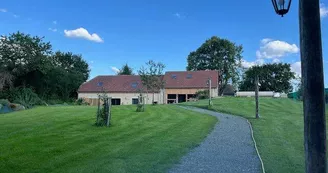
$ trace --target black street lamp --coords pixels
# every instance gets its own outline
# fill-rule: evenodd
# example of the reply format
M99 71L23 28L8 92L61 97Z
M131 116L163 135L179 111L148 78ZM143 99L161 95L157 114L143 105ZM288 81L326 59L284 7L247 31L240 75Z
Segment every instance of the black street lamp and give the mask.
M282 17L286 14L287 14L290 8L290 7L292 0L272 0L272 3L274 7L275 11L277 14L282 16Z
M303 102L304 124L304 139L305 159L306 173L323 173L327 171L326 144L326 127L325 106L324 91L323 64L322 51L321 28L319 0L299 0L299 16L300 38L300 44L303 90ZM291 0L287 4L285 0L272 0L276 13L282 16L287 13L290 7Z

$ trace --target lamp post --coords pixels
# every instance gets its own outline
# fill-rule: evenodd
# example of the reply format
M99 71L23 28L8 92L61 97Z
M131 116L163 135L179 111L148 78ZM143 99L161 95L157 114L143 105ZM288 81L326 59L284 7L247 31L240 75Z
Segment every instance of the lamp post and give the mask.
M300 45L301 55L302 71L303 93L304 132L304 141L305 155L306 173L321 173L326 172L327 168L326 157L326 132L325 109L324 91L323 66L322 52L321 31L319 0L299 0L299 15L300 37ZM287 13L290 7L291 0L272 0L276 12L282 16Z

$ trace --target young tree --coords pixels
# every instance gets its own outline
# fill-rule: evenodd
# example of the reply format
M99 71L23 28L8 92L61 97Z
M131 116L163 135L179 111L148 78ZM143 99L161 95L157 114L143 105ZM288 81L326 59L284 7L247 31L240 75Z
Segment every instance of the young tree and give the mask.
M123 65L119 72L118 71L117 75L133 75L133 69L132 68L127 65L129 64L124 64L126 65Z
M292 71L291 73L290 64L284 63L276 63L274 64L266 64L262 66L255 66L247 70L244 75L243 80L240 84L240 90L245 91L254 91L255 88L254 81L257 74L259 78L260 87L259 85L259 91L268 91L283 92L287 93L291 91L292 91L293 86L292 85L291 80L295 78L295 75Z
M163 77L165 65L163 63L159 62L157 63L151 60L146 63L146 67L141 67L139 71L138 69L138 74L140 75L142 82L142 83L148 93L149 91L153 93L152 100L153 105L154 103L154 95L156 91L160 91L159 90L164 88L165 82Z
M219 95L223 92L223 90L230 80L235 84L239 79L239 75L238 70L240 66L240 62L242 57L243 47L232 42L226 39L222 39L214 36L201 45L197 50L190 53L187 59L188 62L187 69L192 71L199 70L219 70Z

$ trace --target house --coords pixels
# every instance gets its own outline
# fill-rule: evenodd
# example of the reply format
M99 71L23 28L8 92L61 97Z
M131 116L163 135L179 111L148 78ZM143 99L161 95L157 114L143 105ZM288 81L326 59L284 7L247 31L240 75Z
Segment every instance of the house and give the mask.
M92 105L97 105L98 101L98 95L104 92L108 94L112 99L112 105L123 105L138 104L138 97L140 94L140 90L143 88L140 76L132 75L118 75L116 76L98 76L87 82L81 85L78 91L78 98L83 98ZM153 93L149 93L145 95L146 99L145 100L145 104L152 104L152 99ZM160 104L162 103L160 97L159 91L156 91L154 95L154 101Z
M195 93L200 90L209 90L208 79L211 79L212 86L211 91L213 97L218 95L218 71L178 71L174 72L166 72L164 76L165 85L163 89L157 91L156 90L154 94L150 92L144 94L145 98L145 104L151 104L154 96L154 102L160 104L178 103L182 102L191 101L195 97ZM138 97L143 86L140 76L134 75L118 75L114 76L98 76L87 82L81 85L78 91L78 98L83 98L92 105L96 105L98 102L98 95L104 92L106 92L109 97L112 97L112 105L123 105L138 104Z
M166 84L165 85L165 91L164 89L165 97L165 103L169 104L170 103L175 103L186 102L191 100L195 97L195 93L200 90L207 90L209 89L208 80L211 79L211 95L214 96L218 96L218 71L177 71L175 72L166 72L164 78Z

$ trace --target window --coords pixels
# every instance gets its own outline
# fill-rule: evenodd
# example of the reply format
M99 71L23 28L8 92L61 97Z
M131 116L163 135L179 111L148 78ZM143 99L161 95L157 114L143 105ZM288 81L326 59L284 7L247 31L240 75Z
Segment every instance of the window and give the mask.
M176 74L172 74L171 77L173 79L177 79L177 75Z
M136 83L133 83L131 84L132 88L137 88L138 84L139 83L134 82Z
M99 87L103 86L103 82L99 82L98 81L97 86L101 86Z
M192 78L192 74L187 74L187 79L191 79Z
M136 105L137 103L138 105L138 100L139 102L138 98L132 98L132 104Z
M176 99L176 94L168 94L167 98L168 96L168 99Z
M121 105L121 99L114 98L116 99L112 99L111 102L112 105Z

